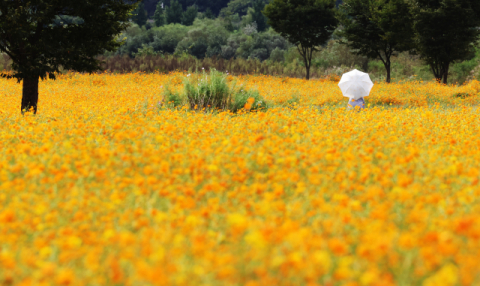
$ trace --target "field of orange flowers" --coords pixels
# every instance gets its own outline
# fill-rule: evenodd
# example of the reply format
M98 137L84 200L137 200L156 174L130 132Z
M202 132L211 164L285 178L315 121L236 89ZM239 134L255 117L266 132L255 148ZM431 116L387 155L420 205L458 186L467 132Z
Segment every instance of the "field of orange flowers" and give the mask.
M139 285L230 285L234 286L281 285L335 286L340 285L422 285L427 286L480 285L480 147L479 82L459 87L417 82L375 85L364 112L346 112L346 101L334 81L293 79L253 76L232 79L260 91L271 106L266 112L239 114L196 112L158 108L166 84L181 89L183 74L82 75L73 73L61 76L57 81L40 82L39 114L22 116L20 112L21 86L12 80L1 79L0 118L0 285ZM298 99L293 107L286 104L292 98Z

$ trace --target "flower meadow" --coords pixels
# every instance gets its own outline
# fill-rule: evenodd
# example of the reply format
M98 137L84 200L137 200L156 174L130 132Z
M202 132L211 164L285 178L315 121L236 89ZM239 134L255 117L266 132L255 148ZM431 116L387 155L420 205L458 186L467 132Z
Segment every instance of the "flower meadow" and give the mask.
M479 83L474 81L459 87L419 82L376 84L363 112L349 112L336 82L328 80L306 80L260 76L228 77L232 81L258 91L270 104L266 111L240 113L193 111L183 108L169 109L159 105L164 88L181 89L186 75L181 73L161 74L104 74L86 75L70 73L40 83L39 110L37 116L20 114L21 85L13 80L1 79L0 118L0 285L232 285L237 286L274 285L343 286L366 285L480 285L480 147Z

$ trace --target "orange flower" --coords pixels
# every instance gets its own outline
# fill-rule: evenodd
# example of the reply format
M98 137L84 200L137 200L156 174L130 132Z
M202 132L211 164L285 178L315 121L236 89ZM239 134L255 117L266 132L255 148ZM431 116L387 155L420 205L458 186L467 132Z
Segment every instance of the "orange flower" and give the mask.
M244 105L244 109L249 110L251 109L255 100L254 98L250 97L249 99L248 97L246 104Z
M87 74L67 73L58 76L58 81L45 80L40 82L41 104L37 116L21 116L17 109L22 86L15 81L1 78L2 94L0 101L0 283L24 285L204 285L338 285L394 285L403 283L433 285L473 285L479 282L480 228L476 214L480 209L478 178L478 139L480 115L474 107L479 98L480 82L473 81L461 86L445 86L431 82L377 83L366 101L372 106L360 114L345 113L347 102L334 81L256 76L240 76L234 79L248 89L255 89L274 107L261 112L246 112L234 115L223 112L190 112L188 108L168 109L159 103L163 97L157 87L172 81L171 92L182 89L184 73L158 74ZM244 107L251 111L256 101L250 97Z

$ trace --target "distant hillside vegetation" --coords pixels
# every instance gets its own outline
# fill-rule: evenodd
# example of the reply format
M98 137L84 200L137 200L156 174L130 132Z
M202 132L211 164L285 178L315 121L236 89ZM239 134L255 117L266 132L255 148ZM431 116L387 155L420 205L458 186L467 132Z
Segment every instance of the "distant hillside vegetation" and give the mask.
M179 0L180 4L182 4L184 11L188 7L194 5L198 7L198 12L205 12L209 8L215 15L219 15L220 10L228 6L232 6L228 4L231 2L237 2L233 6L240 6L245 5L249 3L253 3L253 0ZM147 10L149 17L153 17L156 7L159 2L163 2L165 6L170 6L170 0L144 0L145 8ZM337 6L343 3L343 0L335 0ZM269 2L268 0L264 2ZM248 6L252 6L251 4Z
M183 7L185 11L187 7L195 5L197 6L199 12L204 12L209 9L216 15L218 15L221 9L227 6L232 0L179 0L179 2ZM145 8L147 10L149 17L153 17L156 7L159 2L163 2L165 6L170 6L170 0L144 0Z

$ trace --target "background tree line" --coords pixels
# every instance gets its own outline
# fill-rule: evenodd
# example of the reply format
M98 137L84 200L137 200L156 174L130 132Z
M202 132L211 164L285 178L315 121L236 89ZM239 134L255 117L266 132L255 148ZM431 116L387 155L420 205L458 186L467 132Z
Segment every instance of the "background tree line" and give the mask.
M147 23L147 13L142 3L134 12L132 19L136 24L132 26L119 36L125 43L116 51L107 55L127 55L131 57L150 55L175 54L175 55L190 54L200 59L213 56L226 59L235 58L258 59L262 61L269 59L276 61L283 61L285 54L293 45L273 30L268 28L267 19L262 12L266 4L263 0L250 1L251 6L242 17L238 12L234 14L227 12L228 16L214 17L205 12L200 12L196 6L188 6L185 11L178 0L169 1L170 6L166 6L163 2L159 2L152 18Z
M177 55L188 54L201 59L205 57L256 59L288 64L296 58L306 68L306 78L310 78L310 67L323 65L329 60L319 58L319 52L327 46L328 41L336 41L348 47L350 53L364 60L352 64L366 71L378 70L378 66L383 65L385 81L391 82L393 72L398 77L399 55L418 66L403 69L429 70L430 74L438 80L447 83L450 74L457 81L465 81L477 62L476 54L480 23L480 2L472 0L309 0L302 1L268 0L195 1L191 0L178 0L150 1L146 0L137 7L131 19L138 25L130 28L120 36L126 43L113 54L134 56L173 54ZM297 57L290 56L296 52Z

